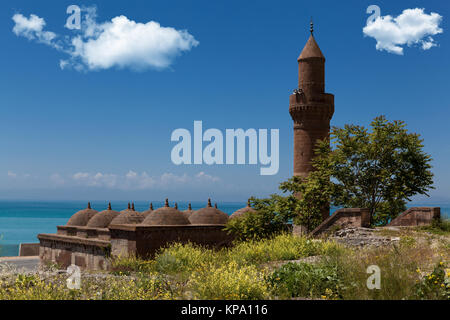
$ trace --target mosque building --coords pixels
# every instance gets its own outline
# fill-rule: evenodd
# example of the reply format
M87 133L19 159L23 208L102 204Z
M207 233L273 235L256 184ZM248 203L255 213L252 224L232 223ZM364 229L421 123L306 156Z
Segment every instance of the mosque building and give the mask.
M206 207L193 211L190 203L187 210L180 212L178 206L170 207L167 198L164 206L154 210L151 202L148 210L141 212L136 211L133 203L128 205L127 210L115 211L109 203L107 209L100 212L92 209L89 202L86 208L75 213L64 226L57 226L57 234L39 234L38 238L40 242L39 251L41 262L53 262L64 268L73 264L83 269L96 270L108 269L110 265L110 256L126 256L151 257L161 248L172 242L191 243L207 247L218 248L232 245L233 237L225 231L224 227L230 219L237 219L243 215L256 212L248 202L247 206L234 212L230 217L211 203L209 198ZM330 130L330 121L334 112L334 95L325 92L325 59L313 35L313 26L311 22L310 37L297 60L299 73L298 87L289 98L289 111L294 123L294 176L306 177L312 169L311 160L314 155L314 146L317 140L327 138ZM369 220L368 209L352 208L338 210L330 217L328 210L324 210L323 223L311 233L317 235L334 225L368 226ZM393 225L410 225L427 223L441 214L439 208L412 208L392 221Z

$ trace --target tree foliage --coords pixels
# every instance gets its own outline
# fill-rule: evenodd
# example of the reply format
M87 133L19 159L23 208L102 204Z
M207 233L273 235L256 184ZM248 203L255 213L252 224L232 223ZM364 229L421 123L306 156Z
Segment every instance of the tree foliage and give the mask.
M286 223L291 220L295 214L295 205L297 200L294 196L290 195L286 197L274 194L269 197L270 198L262 199L250 198L252 206L257 212L247 212L241 217L229 220L225 229L239 240L258 240L272 237L286 231Z
M344 128L332 127L329 140L318 141L315 150L315 156L312 162L313 170L306 178L294 177L280 184L280 188L287 196L273 195L266 199L251 199L258 214L249 214L228 224L228 230L243 239L254 239L263 238L280 231L287 222L293 219L296 224L304 225L310 232L322 222L322 212L330 206L349 208L369 208L371 215L371 225L385 225L400 213L406 209L406 203L413 196L418 194L427 195L433 184L433 175L431 171L431 157L423 151L423 141L417 133L408 133L405 123L401 121L390 122L382 115L371 121L371 131L362 126L345 124Z
M331 145L329 140L318 141L315 151L315 157L312 163L314 170L303 182L296 178L290 179L287 183L283 184L288 190L301 192L303 197L300 201L300 216L316 215L327 201L333 206L340 207L369 208L371 215L371 225L383 225L387 223L405 209L406 202L411 200L411 197L418 194L427 195L433 184L433 175L431 171L431 157L423 151L423 141L417 133L408 133L405 123L401 121L390 122L383 116L379 116L371 122L371 131L362 126L354 125L347 125L343 128L334 127L330 133Z

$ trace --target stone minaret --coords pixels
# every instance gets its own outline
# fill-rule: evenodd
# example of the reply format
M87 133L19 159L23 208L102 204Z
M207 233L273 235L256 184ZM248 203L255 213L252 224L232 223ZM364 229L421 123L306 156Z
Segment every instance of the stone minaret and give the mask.
M329 136L330 126L330 121L334 112L334 95L325 93L325 59L313 35L313 25L311 21L311 34L298 59L299 73L298 89L295 89L293 94L290 95L290 102L289 111L294 122L294 176L306 177L312 169L311 160L314 155L313 151L317 140L325 138ZM328 216L328 212L324 212L324 218Z

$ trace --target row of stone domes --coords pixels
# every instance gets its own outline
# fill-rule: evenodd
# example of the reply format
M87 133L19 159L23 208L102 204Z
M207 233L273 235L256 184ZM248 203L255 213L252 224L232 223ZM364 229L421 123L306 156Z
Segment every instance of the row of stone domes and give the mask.
M200 225L223 225L227 223L228 219L232 219L241 216L245 213L255 211L248 202L247 207L240 209L233 213L230 217L225 213L217 208L217 204L212 207L210 198L206 207L193 211L190 203L187 210L182 212L178 210L177 203L174 208L169 206L168 199L166 199L165 206L154 210L151 202L149 209L143 212L135 211L134 204L128 204L128 208L119 212L112 210L110 202L107 210L99 212L91 208L89 202L87 208L79 211L70 218L67 224L69 226L85 226L93 228L106 228L110 225L125 224L135 224L152 226L157 225L187 225L191 224Z

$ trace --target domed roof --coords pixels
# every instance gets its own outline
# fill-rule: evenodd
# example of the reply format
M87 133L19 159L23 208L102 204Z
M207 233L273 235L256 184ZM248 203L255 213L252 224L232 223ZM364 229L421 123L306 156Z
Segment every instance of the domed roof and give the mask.
M211 201L209 198L207 207L198 210L191 214L188 220L193 224L199 225L204 224L215 224L222 225L226 224L229 218L227 214L218 209L211 206Z
M254 213L258 212L253 208L251 207L250 202L250 198L247 203L247 206L236 211L230 216L230 220L231 219L237 218L242 216L246 213L249 212Z
M142 225L186 225L190 224L189 220L179 211L177 209L169 207L168 200L166 198L165 206L153 211L146 217L142 223Z
M189 218L192 214L193 212L194 214L195 210L192 210L192 207L190 202L188 205L188 209L183 211L182 210L183 216L184 214L186 218Z
M70 226L86 226L88 222L92 217L98 213L98 211L91 209L91 205L89 201L87 207L88 208L79 211L77 212L68 220L67 225Z
M153 206L151 202L149 208L149 209L145 211L141 212L141 213L144 217L145 219L151 212L155 211L153 209Z
M87 227L96 228L107 228L110 224L113 219L120 214L120 213L111 209L111 203L109 203L108 208L109 209L100 212L90 219L87 225Z
M131 205L129 201L128 204L127 209L125 209L119 212L122 213L126 212L130 210L131 210Z
M120 212L120 214L113 219L110 224L141 224L144 219L145 218L143 214L134 210L134 202L131 207L127 209Z

